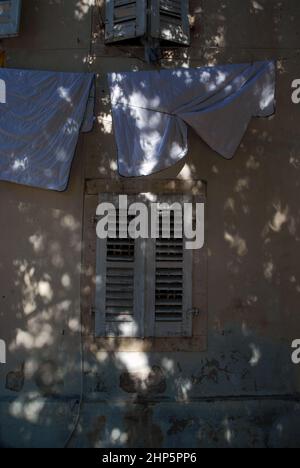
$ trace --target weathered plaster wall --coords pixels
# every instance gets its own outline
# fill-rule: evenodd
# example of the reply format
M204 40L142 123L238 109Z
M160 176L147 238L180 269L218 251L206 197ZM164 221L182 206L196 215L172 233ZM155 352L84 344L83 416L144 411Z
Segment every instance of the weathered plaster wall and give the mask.
M300 4L295 0L225 0L190 1L194 22L192 48L163 50L162 66L194 66L275 58L279 60L277 110L275 117L253 121L240 149L232 161L223 161L190 130L190 151L186 161L157 176L161 178L202 179L208 184L208 301L207 350L193 353L125 353L113 348L110 352L85 340L84 345L84 400L77 432L70 443L79 447L123 446L178 447L299 446L299 412L300 369L291 364L290 346L293 339L300 337L299 301L300 289L299 244L299 135L300 107L291 103L291 81L300 77L299 42ZM98 73L97 120L94 132L81 140L72 172L70 186L66 194L56 194L0 183L1 196L0 315L0 337L9 343L8 364L0 367L0 446L64 446L76 419L81 390L80 339L79 335L81 242L84 189L84 179L117 179L116 154L111 127L106 72L152 68L143 61L143 49L124 46L104 47L103 42L103 22L99 12L92 13L87 0L49 1L27 0L24 4L21 37L3 42L8 58L8 66L60 70L94 70ZM91 44L91 25L94 33Z

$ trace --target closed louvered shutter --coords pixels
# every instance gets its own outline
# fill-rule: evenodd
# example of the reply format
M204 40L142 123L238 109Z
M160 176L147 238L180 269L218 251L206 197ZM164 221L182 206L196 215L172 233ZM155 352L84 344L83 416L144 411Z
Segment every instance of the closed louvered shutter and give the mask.
M188 0L151 0L151 37L185 45L190 45L190 40L189 9L189 4Z
M103 337L144 337L143 313L144 309L144 269L145 258L143 250L143 240L135 240L128 238L121 238L120 231L127 231L127 226L119 223L120 210L117 210L117 234L116 239L113 228L109 232L108 239L104 240L98 239L97 258L96 314L96 336ZM114 203L114 206L118 206L118 198L110 196L108 199L102 196L100 202L109 201ZM109 213L110 222L114 222L114 213ZM128 214L121 211L121 215ZM128 223L132 219L128 216ZM129 203L134 201L129 199Z
M146 0L127 1L123 0L106 0L106 28L105 37L106 43L110 43L125 40L131 39L143 36L146 32L147 2Z
M15 36L19 33L19 28L21 8L21 0L0 0L0 38L3 38L11 36Z
M182 229L182 207L185 202L191 201L190 197L176 196L162 196L160 200L159 215L158 220L158 239L149 241L147 248L147 293L146 336L157 337L192 336L192 251L185 249L185 241ZM163 219L171 219L170 231L163 228ZM175 208L170 211L165 204L166 204Z
M100 337L152 337L163 338L192 336L192 293L193 251L185 249L185 242L182 219L184 203L191 203L193 197L185 195L163 195L158 197L158 214L155 227L156 238L140 239L121 238L120 231L125 232L128 226L120 223L119 218L120 211L116 211L117 227L117 232L111 229L107 240L98 239L97 256L96 315L96 335ZM118 206L118 197L111 195L101 195L100 202L111 202L114 206ZM142 195L128 197L128 204L135 203L139 200L149 204L149 197ZM111 211L109 220L114 221L114 215ZM131 221L133 217L127 216L127 224Z

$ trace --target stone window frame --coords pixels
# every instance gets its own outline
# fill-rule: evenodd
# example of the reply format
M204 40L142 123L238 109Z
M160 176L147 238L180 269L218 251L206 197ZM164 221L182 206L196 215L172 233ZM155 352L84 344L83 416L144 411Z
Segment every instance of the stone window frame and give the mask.
M100 338L95 336L95 308L96 286L96 254L97 248L96 225L96 211L99 201L99 194L104 193L134 195L138 195L142 193L153 193L159 195L190 194L207 202L207 186L202 180L155 179L115 180L96 179L86 181L84 203L83 234L83 251L81 281L81 310L83 329L83 333L89 343L95 350L117 352L201 352L207 350L207 323L208 319L207 288L207 262L208 258L206 244L204 248L194 252L193 259L193 308L200 311L193 318L193 330L192 337L146 338L122 338L118 337L110 338ZM205 235L207 240L207 223L205 223Z

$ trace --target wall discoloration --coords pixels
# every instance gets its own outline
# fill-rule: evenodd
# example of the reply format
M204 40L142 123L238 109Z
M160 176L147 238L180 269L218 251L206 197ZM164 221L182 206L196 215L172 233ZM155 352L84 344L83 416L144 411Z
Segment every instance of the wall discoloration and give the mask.
M170 436L180 433L186 430L189 426L193 425L193 422L195 422L191 419L180 420L175 417L171 417L170 420L170 427L168 431L167 430L167 435Z
M213 359L214 360L207 360L206 364L203 367L200 376L193 379L193 383L197 383L201 384L204 380L208 380L213 382L216 384L220 383L219 382L219 378L222 374L229 381L231 372L228 367L229 366L222 367L218 361Z
M5 387L10 391L15 392L21 392L23 389L25 380L24 369L24 362L20 367L20 369L16 371L8 373L6 377L6 383Z
M164 436L162 431L159 425L153 422L153 411L151 406L146 405L144 406L136 406L133 411L129 410L124 416L124 425L127 436L127 445L131 448L141 448L145 447L150 448L159 448L163 446Z
M104 416L99 416L95 421L92 430L87 434L88 440L89 440L92 447L96 448L99 443L103 438L106 422L106 417Z

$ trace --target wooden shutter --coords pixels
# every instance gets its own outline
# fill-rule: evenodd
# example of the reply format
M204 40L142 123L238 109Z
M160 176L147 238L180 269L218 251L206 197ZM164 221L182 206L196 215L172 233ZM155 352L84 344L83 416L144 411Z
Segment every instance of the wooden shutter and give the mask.
M113 238L113 233L105 240L98 239L97 244L97 268L96 301L96 336L101 337L138 337L140 338L144 336L144 323L143 319L144 305L144 292L145 252L143 246L143 240L121 239L119 236L120 227L125 228L117 223L117 238ZM114 206L118 206L118 196L100 196L100 201L107 201L112 202ZM119 211L117 211L117 221L119 217ZM129 198L129 203L135 201Z
M189 9L189 4L188 0L151 0L151 37L186 45L190 45L190 40Z
M159 237L155 240L150 240L147 249L147 288L146 292L147 296L147 308L145 313L146 329L146 336L153 337L172 337L179 336L188 337L192 336L192 250L185 250L185 240L182 234L182 223L176 223L176 217L171 216L171 233L164 233L162 226L162 218L166 212L165 207L159 210ZM191 197L177 196L165 196L159 197L159 201L171 205L179 202L182 207L185 202L191 201ZM181 238L176 238L175 233L181 233ZM163 238L166 234L170 234L169 238Z
M0 0L0 38L3 38L11 36L16 36L19 31L20 18L21 8L21 0Z
M145 35L146 31L147 0L138 0L134 1L122 0L106 0L106 24L105 39L106 43L109 43L136 38Z

